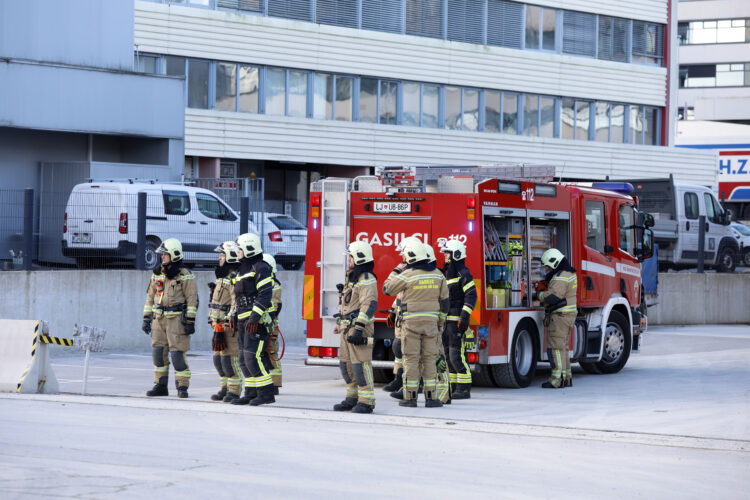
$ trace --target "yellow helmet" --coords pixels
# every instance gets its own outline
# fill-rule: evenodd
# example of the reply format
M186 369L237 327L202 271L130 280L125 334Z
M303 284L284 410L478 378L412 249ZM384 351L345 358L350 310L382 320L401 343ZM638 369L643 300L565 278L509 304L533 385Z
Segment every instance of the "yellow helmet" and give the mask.
M367 243L363 241L352 241L345 252L352 257L355 265L359 265L374 261L372 247Z
M466 247L463 243L458 240L454 239L450 239L444 243L441 247L441 253L445 253L449 255L449 260L460 260L465 259L466 255Z
M264 253L263 255L263 259L272 269L273 274L276 275L277 273L277 265L274 257L268 253Z
M428 255L424 244L419 239L415 238L403 244L401 255L403 254L404 260L407 264L411 264L428 259Z
M239 246L233 241L226 241L219 245L213 250L224 254L227 263L237 263L240 261L239 256Z
M436 262L436 256L433 247L429 244L425 243L424 245L426 253L427 253L428 259L429 262L432 263Z
M168 238L162 242L160 246L157 248L156 253L165 253L169 255L172 262L177 262L183 259L183 255L182 250L182 246L179 240L175 238Z
M400 255L403 251L404 245L405 245L411 242L416 242L421 243L420 239L414 236L409 236L404 238L397 244L396 250Z
M542 265L552 268L550 269L556 269L564 258L564 255L558 249L552 248L544 252L541 258Z
M236 243L243 252L246 259L247 258L252 257L262 253L262 246L260 238L257 234L251 233L245 233L237 237Z

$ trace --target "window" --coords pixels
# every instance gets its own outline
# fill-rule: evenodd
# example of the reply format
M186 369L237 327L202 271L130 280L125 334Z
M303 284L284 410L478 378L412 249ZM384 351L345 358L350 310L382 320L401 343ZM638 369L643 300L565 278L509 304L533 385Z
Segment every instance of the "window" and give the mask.
M311 0L273 0L268 2L268 15L270 16L307 21L311 21Z
M268 219L280 230L304 230L307 228L295 219L284 215L278 216L272 216Z
M487 16L487 44L512 48L521 48L524 34L522 18L523 19L524 4L505 0L488 0L487 7L488 11Z
M624 126L625 120L624 116L625 112L625 106L621 104L613 104L610 108L611 138L611 142L616 143L624 143Z
M359 117L359 121L370 123L377 123L378 119L378 79L366 78L360 78Z
M483 43L484 11L484 0L448 0L448 11L447 15L448 21L447 32L447 38L450 40L479 44Z
M438 128L439 93L439 87L435 85L430 85L424 84L422 87L422 101L421 114L422 120L421 124L423 127Z
M590 127L590 103L585 101L576 101L576 122L575 139L585 141L590 139L589 133Z
M313 105L314 113L314 118L331 120L333 116L333 75L324 73L316 73L314 76L314 101Z
M265 113L269 115L285 115L286 70L277 68L266 68L266 85L265 92L266 96L265 103Z
M524 104L523 135L532 136L539 136L539 96L535 95L524 95Z
M403 33L403 29L402 22L403 18L402 11L403 0L361 0L362 4L362 28L372 30L396 33Z
M518 95L503 92L502 124L502 132L508 134L518 134Z
M209 61L188 60L188 107L193 108L208 109L209 66Z
M420 122L420 84L416 83L403 83L402 125L419 126Z
M551 97L546 97L542 96L540 99L540 126L539 135L542 137L554 137L555 131L554 123L555 115L555 99Z
M239 110L245 112L258 113L258 106L259 68L240 64L239 71Z
M237 102L236 95L236 83L237 85L236 75L237 65L232 63L216 62L216 110L236 111L236 106Z
M663 56L664 36L663 25L639 21L633 21L632 38L632 61L635 62L655 64L660 64Z
M487 90L484 92L485 96L485 119L484 130L488 132L500 132L500 127L501 97L502 95L500 91Z
M443 10L443 0L406 0L406 33L412 35L437 38L442 38Z
M475 89L464 89L463 96L462 129L470 131L477 131L479 127L479 91Z
M621 249L634 256L635 256L636 245L635 222L635 216L634 207L627 205L622 205L619 209L620 241L619 245Z
M395 125L397 122L397 106L398 84L397 82L389 81L380 81L380 116L379 123L384 124L390 124Z
M750 30L746 29L750 26L750 20L746 19L727 19L715 21L695 21L687 23L680 23L678 29L680 44L685 45L698 44L743 43L750 42Z
M444 128L448 129L459 130L461 129L461 88L457 87L445 86L445 121Z
M542 8L537 6L527 5L526 8L525 43L525 48L530 49L539 49L540 43L540 34L541 24Z
M564 11L563 16L563 44L562 51L565 53L592 57L596 57L595 49L596 45L596 26L597 20L596 15L586 13L570 11Z
M212 219L233 221L237 218L230 212L226 206L213 196L202 193L196 193L196 199L199 212L207 217Z
M720 87L743 86L745 83L745 64L740 63L738 64L720 64L716 65L716 87Z
M263 12L262 0L217 0L216 4L218 8L234 9L253 12ZM207 2L209 0L202 0Z
M344 76L335 76L335 91L336 95L335 106L335 119L341 121L352 121L353 115L353 101L352 97L353 87L353 78Z
M151 74L157 74L157 65L158 57L155 56L143 55L136 53L134 63L134 71L137 72Z
M715 197L708 193L704 193L704 201L706 208L707 220L712 223L720 224L722 218L723 210L718 202Z
M190 199L187 192L177 191L173 191L163 190L163 197L165 210L165 214L170 215L185 215L190 212Z
M288 81L289 85L288 94L288 106L287 115L295 117L307 117L307 97L308 75L306 71L301 71L289 70Z
M604 254L606 238L605 217L605 209L604 202L592 201L586 201L586 208L587 238L587 246Z
M601 142L609 142L609 130L610 126L609 107L609 103L597 102L595 105L596 112L595 121L595 140Z
M598 49L598 58L600 59L624 62L628 61L628 42L631 32L631 21L626 19L617 18L605 16L599 16Z
M631 105L630 107L629 132L630 144L643 144L643 136L644 120L643 109L641 106Z
M542 9L542 49L553 51L556 49L556 11L552 9Z
M576 119L575 108L575 101L572 99L563 99L561 105L561 138L568 139L575 139L575 123Z
M357 0L316 0L316 23L341 26L353 28L357 28Z
M181 57L171 56L164 56L165 66L165 74L169 76L185 76L185 58Z
M699 215L698 197L696 193L692 192L687 192L684 194L685 218L693 220L698 219Z
M659 143L658 124L658 109L654 108L646 107L644 117L644 136L643 143L649 145L656 145Z

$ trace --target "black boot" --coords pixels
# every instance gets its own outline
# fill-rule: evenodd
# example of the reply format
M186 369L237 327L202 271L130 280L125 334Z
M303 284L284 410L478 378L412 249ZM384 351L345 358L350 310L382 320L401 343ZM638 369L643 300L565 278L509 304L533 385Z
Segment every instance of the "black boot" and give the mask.
M158 383L153 386L153 388L145 393L148 397L165 396L169 396L167 385Z
M410 391L410 399L403 399L403 400L399 402L399 406L408 407L417 407L417 398L418 394L417 391Z
M566 387L572 387L573 385L572 378L566 378L564 379L563 380L563 386Z
M257 392L255 388L246 387L244 390L244 393L242 397L238 397L231 401L232 404L237 405L247 405L253 399L257 396Z
M403 382L403 370L404 369L400 368L394 378L390 383L383 387L383 391L392 392L398 391L402 388Z
M442 407L444 405L443 404L440 400L436 399L427 399L425 403L425 407L428 408Z
M274 386L273 389L274 396L279 395L279 388L278 386Z
M334 405L333 410L336 411L351 411L357 404L357 399L348 397L340 403Z
M252 399L248 404L252 406L257 406L265 404L275 403L275 399L272 385L268 385L257 389L258 394L256 398Z
M179 399L180 398L188 398L188 387L182 386L178 386L177 391Z
M451 399L470 399L470 390L471 384L456 384L454 391L451 395Z
M357 403L351 411L353 413L365 414L374 412L373 411L373 407L364 403L359 402L361 403Z
M211 395L210 399L213 401L222 401L227 394L227 390L228 391L226 386L223 386L216 394L212 395Z
M553 385L553 384L548 381L546 382L544 382L541 387L543 388L554 389L560 389L564 388L564 383L561 381L560 385L558 386Z
M404 396L403 395L403 388L399 390L391 393L390 392L390 396L396 399L403 400Z
M223 402L226 403L230 403L236 399L239 399L239 396L233 393L229 392L228 392L226 396L223 398Z

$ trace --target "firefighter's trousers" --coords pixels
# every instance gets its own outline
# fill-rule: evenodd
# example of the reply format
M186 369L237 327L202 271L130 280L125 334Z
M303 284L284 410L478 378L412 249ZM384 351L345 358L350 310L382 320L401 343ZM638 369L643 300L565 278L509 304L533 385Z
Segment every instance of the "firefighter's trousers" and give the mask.
M273 367L271 373L272 380L275 387L282 387L282 368L279 350L279 333L277 324L275 322L274 325L269 344L269 353Z
M245 388L255 389L259 393L273 393L272 384L271 372L273 368L268 352L268 343L270 339L270 334L264 324L259 326L256 333L245 333L244 324L240 323L240 332L243 337L242 342L242 355L246 368L249 372L249 376L245 378Z
M191 374L185 356L190 347L190 336L185 333L184 326L177 316L170 317L157 316L153 319L151 340L152 346L152 354L154 366L154 377L155 383L160 383L165 385L169 375L170 353L174 365L176 385L180 387L189 387Z
M426 399L436 399L436 361L438 354L438 335L437 322L418 321L406 322L402 331L402 346L404 369L404 399L408 400L416 397L421 379L423 383Z
M553 386L558 387L564 383L564 380L572 380L572 375L570 361L570 357L568 347L571 329L575 322L576 314L572 313L564 314L552 312L550 315L550 320L548 328L548 356L550 360L551 372L549 381Z
M239 338L238 333L225 324L224 329L227 348L218 352L214 352L214 363L221 380L221 388L227 387L229 393L239 395L241 390L242 382L242 375L239 363Z
M436 387L438 398L441 402L446 403L450 401L451 392L450 387L450 376L449 369L446 365L446 369L442 372L437 371L437 380ZM445 356L445 352L442 335L435 336L438 349L438 355L442 355Z
M450 375L450 381L452 385L461 384L466 384L471 385L472 381L471 372L466 359L463 339L458 336L458 321L447 321L442 336L444 350L448 354L447 358Z
M339 351L339 359L342 376L347 385L346 392L346 399L355 398L360 403L366 404L373 408L375 407L374 380L372 369L372 345L368 344L359 346L355 346L347 341L346 337L352 332L350 331L341 335L341 341Z

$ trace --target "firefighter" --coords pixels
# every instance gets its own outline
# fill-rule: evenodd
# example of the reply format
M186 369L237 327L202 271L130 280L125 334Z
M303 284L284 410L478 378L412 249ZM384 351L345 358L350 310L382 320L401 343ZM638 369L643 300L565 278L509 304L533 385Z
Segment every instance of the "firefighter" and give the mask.
M271 336L268 349L273 367L271 374L275 395L279 395L279 389L282 385L282 369L281 362L279 358L279 341L278 337L279 333L278 321L278 317L282 308L282 291L281 284L277 276L277 267L275 259L271 254L263 253L263 259L272 269L274 283L272 294L272 306L269 312L273 321Z
M239 247L240 264L235 281L235 298L238 330L241 337L242 356L249 375L245 380L245 392L242 398L237 399L232 403L256 406L275 402L271 372L273 368L267 349L273 323L269 311L272 306L273 277L271 268L263 259L261 240L257 234L246 233L239 236L236 242Z
M451 384L453 391L451 395L452 399L469 399L472 380L470 370L465 355L466 344L474 342L473 332L468 329L470 316L476 304L477 296L475 285L471 273L465 264L466 246L458 240L450 239L441 247L441 251L445 256L445 263L444 271L449 290L450 300L450 308L442 338L444 348L448 355L448 362Z
M443 403L437 398L436 387L436 360L438 356L437 338L444 325L449 306L448 291L444 277L435 267L428 262L429 257L423 243L410 241L403 245L402 255L405 260L393 270L383 285L383 291L386 295L393 296L402 292L401 316L402 320L402 347L404 363L404 383L403 400L399 402L399 406L416 407L420 378L423 382L426 401L425 407L440 407Z
M334 411L351 411L355 413L372 413L375 405L374 384L372 369L372 349L374 333L374 315L377 309L377 279L373 271L374 263L372 248L367 242L355 241L349 244L347 250L349 270L346 281L341 291L341 307L334 333L342 335L339 352L340 368L343 378L347 384L346 399L334 406Z
M162 262L160 269L154 270L147 291L146 303L144 307L142 330L147 334L151 334L152 354L155 372L155 386L145 394L151 397L168 395L169 358L175 368L175 381L178 397L187 398L191 373L186 361L185 355L190 346L190 337L195 331L195 318L197 313L198 297L194 274L183 265L182 245L176 238L169 238L161 243L157 250Z
M450 380L449 367L445 355L444 344L443 346L442 335L438 335L436 339L438 346L438 357L436 361L437 379L437 391L438 397L443 404L451 404ZM428 262L432 265L437 266L436 256L433 247L429 244L424 244L428 257Z
M542 254L541 261L547 273L544 281L537 283L536 288L538 298L545 308L545 314L544 323L547 328L548 347L547 352L551 367L551 375L548 381L541 385L545 388L560 388L572 386L572 375L568 348L569 336L577 315L576 297L577 287L576 269L570 266L567 258L558 249L552 248Z
M230 325L230 315L234 299L234 281L240 261L239 254L239 248L234 241L226 241L214 249L219 255L219 263L215 271L216 282L209 284L211 292L209 307L209 323L214 333L212 341L213 361L221 380L220 390L211 396L211 400L229 402L239 397L241 386L241 378L238 358L239 350L237 333Z

